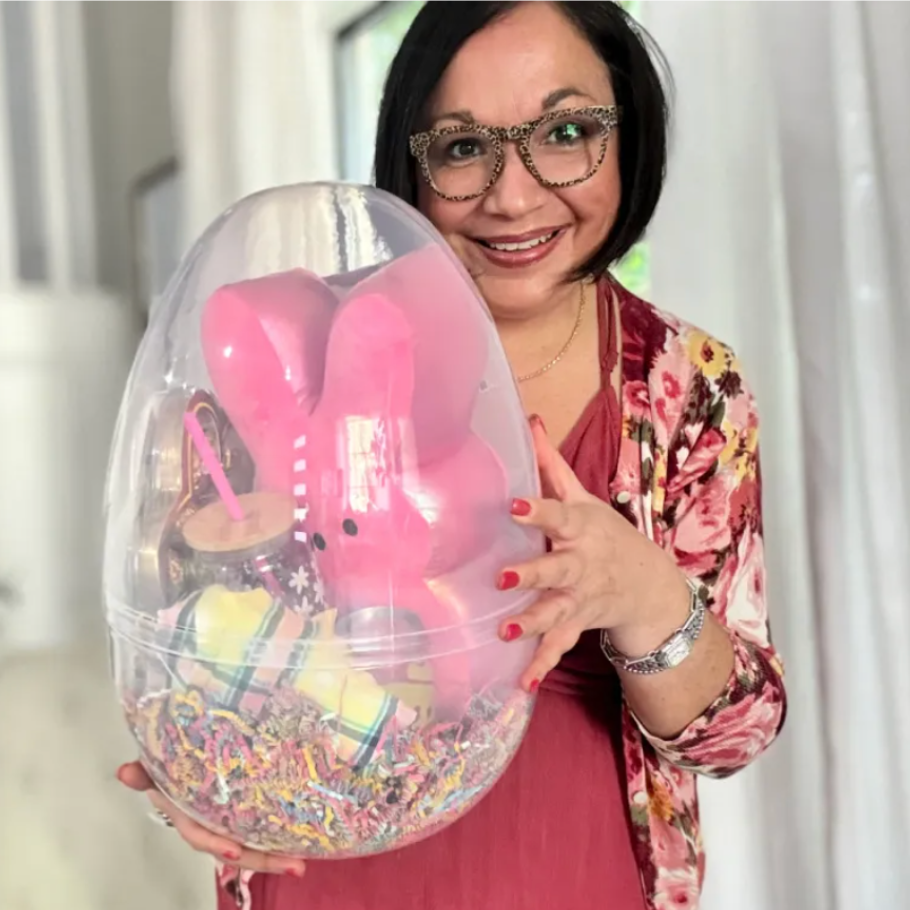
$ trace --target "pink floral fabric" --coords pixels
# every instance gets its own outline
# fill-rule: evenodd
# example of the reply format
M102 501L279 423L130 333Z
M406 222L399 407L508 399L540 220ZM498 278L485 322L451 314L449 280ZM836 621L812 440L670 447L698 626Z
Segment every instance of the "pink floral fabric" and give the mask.
M697 907L704 873L704 856L699 824L696 775L724 778L747 766L771 744L783 725L786 708L782 663L770 640L766 600L762 526L758 415L735 353L716 339L620 290L623 333L623 425L619 466L611 492L614 506L643 533L672 553L681 569L708 587L711 610L730 632L736 664L724 690L705 712L671 741L652 736L626 708L624 712L623 735L628 791L642 879L652 910L679 910Z
M646 536L671 552L682 570L708 588L711 610L729 631L736 664L721 695L672 741L652 736L627 708L623 707L623 749L637 860L649 910L692 910L697 907L705 868L696 789L696 775L723 778L745 767L771 744L783 725L786 709L782 663L771 642L767 613L762 527L758 418L754 398L743 378L739 361L728 347L703 332L655 308L618 287L622 327L622 429L619 463L611 489L612 505ZM240 882L231 870L221 870L220 879L244 910L251 910L247 875Z

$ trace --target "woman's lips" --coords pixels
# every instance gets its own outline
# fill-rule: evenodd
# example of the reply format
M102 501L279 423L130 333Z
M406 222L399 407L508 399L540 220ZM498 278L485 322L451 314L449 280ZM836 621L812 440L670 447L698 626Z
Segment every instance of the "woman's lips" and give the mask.
M558 228L519 235L498 236L489 238L473 238L474 243L488 261L500 267L509 268L525 267L541 260L551 253L565 233L565 228Z

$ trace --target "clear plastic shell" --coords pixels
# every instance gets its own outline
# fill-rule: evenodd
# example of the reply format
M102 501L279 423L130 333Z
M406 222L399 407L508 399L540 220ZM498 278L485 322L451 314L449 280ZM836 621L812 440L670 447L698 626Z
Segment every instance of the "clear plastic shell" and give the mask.
M218 220L191 250L154 315L134 364L113 443L106 504L105 597L118 691L144 762L161 789L199 822L258 849L326 859L382 852L424 837L463 815L495 782L521 742L534 702L516 683L536 643L502 644L496 633L503 618L526 607L529 594L495 588L500 568L542 553L543 538L518 527L509 514L510 500L539 492L532 445L517 391L492 320L468 275L440 237L420 215L386 193L352 185L314 184L270 190L243 200Z

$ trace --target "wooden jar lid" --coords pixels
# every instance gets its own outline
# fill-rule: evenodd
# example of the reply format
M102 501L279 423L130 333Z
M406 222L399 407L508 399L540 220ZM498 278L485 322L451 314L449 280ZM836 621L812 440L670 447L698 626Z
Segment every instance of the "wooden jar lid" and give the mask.
M250 550L289 533L293 527L295 503L294 499L284 494L267 492L255 492L238 496L246 518L239 521L232 520L222 501L212 502L187 519L183 527L184 538L189 546L196 551L211 553L223 553Z

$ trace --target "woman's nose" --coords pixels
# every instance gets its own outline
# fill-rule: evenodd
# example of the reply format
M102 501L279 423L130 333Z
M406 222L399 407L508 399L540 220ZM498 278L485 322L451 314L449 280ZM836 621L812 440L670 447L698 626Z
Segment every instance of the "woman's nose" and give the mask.
M545 201L549 192L529 171L514 143L508 143L504 151L504 164L498 178L484 198L484 209L491 214L516 219L532 211Z

